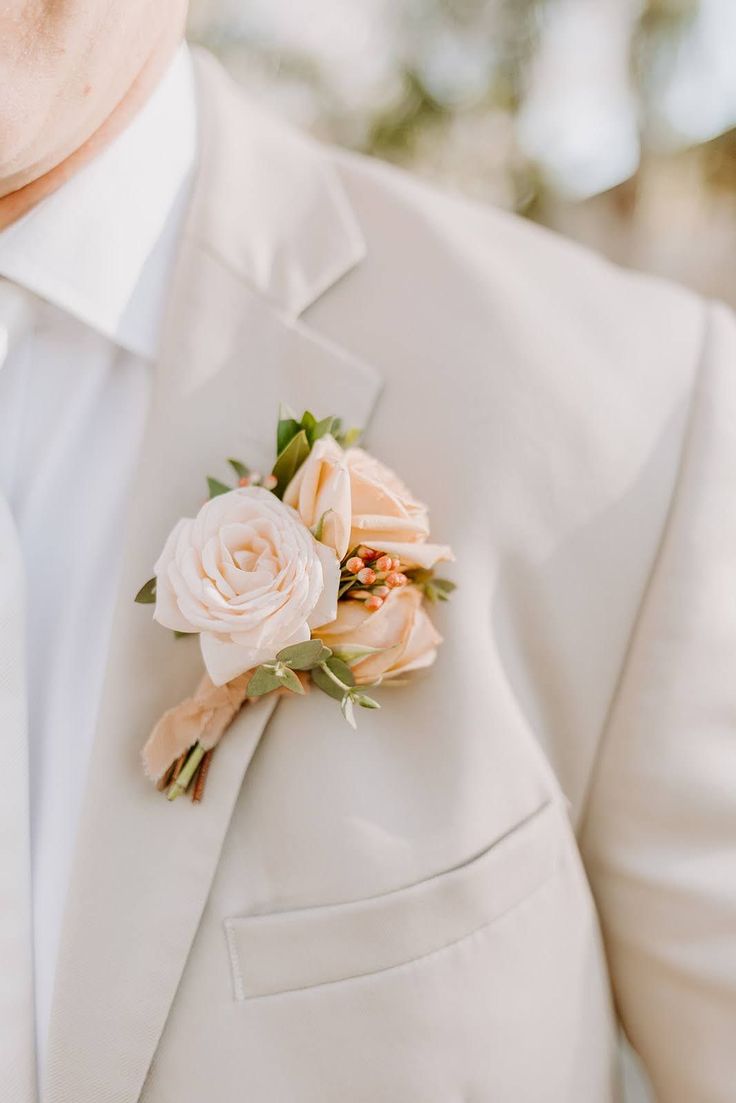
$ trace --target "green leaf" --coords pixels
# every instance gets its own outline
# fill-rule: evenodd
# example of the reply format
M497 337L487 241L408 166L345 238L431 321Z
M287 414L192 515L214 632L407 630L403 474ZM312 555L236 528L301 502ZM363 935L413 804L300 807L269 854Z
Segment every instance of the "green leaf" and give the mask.
M335 431L339 431L339 419L331 415L321 420L316 424L314 432L315 441L326 435L331 434Z
M277 431L277 455L280 455L300 430L301 426L291 410L286 406L282 405L279 416Z
M156 578L152 577L139 590L134 599L135 602L143 604L153 604L156 600Z
M316 639L289 646L278 652L276 659L293 670L306 671L329 659L332 653L329 648L325 647L321 641Z
M207 479L210 500L233 489L215 478L208 476Z
M374 654L387 650L388 649L351 644L347 644L343 646L333 648L333 655L349 666L352 666L368 656Z
M281 499L287 486L309 454L309 445L305 431L301 429L278 456L272 472L277 480L277 485L274 489L274 493Z
M334 655L326 661L326 664L332 672L345 686L352 687L355 685L355 678L349 666L339 658Z
M436 577L432 569L420 568L414 568L407 572L410 582L420 588L427 600L433 603L448 600L449 596L456 588L456 584L449 580Z
M239 479L248 478L250 474L250 469L240 461L230 457L227 462L228 462L235 472Z
M364 708L373 709L380 709L381 707L379 703L372 698L365 694L359 693L353 693L351 696L355 703Z
M313 682L319 689L332 698L341 702L345 694L345 690L332 681L320 665L311 670L310 674Z
M275 670L273 664L264 664L256 668L248 682L246 689L246 697L259 697L271 692L281 687L282 683Z
M309 411L305 411L301 420L301 427L305 432L311 448L314 442L314 431L317 424L317 421L314 415Z
M423 585L424 594L430 602L447 601L452 593L456 588L456 584L445 579L432 578L431 580Z
M281 687L285 688L294 693L303 695L305 690L301 682L293 670L283 664L277 672L277 676L279 680Z
M180 630L173 630L173 634L175 639L179 639L186 638L197 633L178 631Z
M358 428L353 427L340 434L339 438L339 442L343 448L349 448L356 444L359 440L362 434L362 430Z
M310 673L313 681L321 690L334 699L342 701L348 689L355 685L355 679L349 667L334 656L312 669Z

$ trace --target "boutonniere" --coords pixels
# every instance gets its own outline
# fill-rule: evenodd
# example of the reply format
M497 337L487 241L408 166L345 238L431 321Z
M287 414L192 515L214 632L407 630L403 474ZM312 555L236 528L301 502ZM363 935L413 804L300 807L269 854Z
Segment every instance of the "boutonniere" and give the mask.
M307 411L299 421L287 411L277 422L277 459L271 473L264 477L231 458L236 486L208 478L210 497L195 517L177 521L148 580L134 600L155 605L154 620L178 635L198 634L205 673L193 696L166 712L154 728L143 750L144 770L172 800L189 790L195 802L201 799L212 753L235 715L249 700L269 694L303 694L312 686L337 701L347 722L355 728L356 708L380 708L369 689L434 663L440 638L427 612L427 603L447 599L455 585L435 574L436 564L454 558L449 547L429 543L429 514L392 471L356 445L356 431L343 432L339 418L317 419Z

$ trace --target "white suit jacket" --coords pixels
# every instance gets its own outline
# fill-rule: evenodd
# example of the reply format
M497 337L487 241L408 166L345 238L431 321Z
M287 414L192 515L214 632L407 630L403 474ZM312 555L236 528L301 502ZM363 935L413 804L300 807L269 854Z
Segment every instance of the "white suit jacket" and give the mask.
M443 195L382 164L316 145L261 116L205 56L198 63L202 121L201 166L173 286L154 402L125 538L127 549L106 687L62 933L44 1087L46 1103L135 1103L613 1103L618 1097L616 1022L619 1017L665 1103L733 1103L736 1084L736 331L729 312L665 284L624 272L518 219ZM199 507L204 474L223 475L229 454L268 466L279 401L366 427L366 443L432 507L433 535L455 547L457 592L436 617L445 639L438 663L420 684L382 693L383 711L363 714L355 735L323 695L247 706L217 749L203 805L165 801L142 776L139 748L160 712L192 691L201 667L196 643L175 640L132 601L176 519ZM12 528L4 514L0 523L0 720L4 750L2 954L8 991L30 984L25 847L7 850L18 821L24 754L23 608ZM32 1021L0 1003L1 1099L33 1103Z

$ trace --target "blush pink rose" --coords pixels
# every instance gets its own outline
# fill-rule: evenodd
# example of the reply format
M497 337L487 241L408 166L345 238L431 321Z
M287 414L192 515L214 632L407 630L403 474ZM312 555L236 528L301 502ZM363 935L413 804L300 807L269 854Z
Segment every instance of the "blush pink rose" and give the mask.
M443 641L424 608L422 593L416 587L406 586L391 591L379 609L372 612L366 609L364 602L356 600L340 601L337 618L313 633L329 648L369 647L382 649L364 658L351 667L358 684L368 684L379 678L388 679L431 665L435 660L438 646Z
M350 477L343 450L331 436L327 435L315 443L308 457L289 484L284 495L284 501L297 510L306 526L314 531L321 523L320 541L333 549L341 560L348 551L351 532L351 496Z
M360 448L342 449L330 435L318 440L287 488L283 501L297 509L306 526L313 529L321 523L320 540L334 549L341 560L349 550L362 544L399 558L403 567L432 567L439 562L453 559L450 547L427 543L429 524L427 507L418 501L393 471Z
M336 617L340 565L333 550L316 541L294 511L262 487L247 487L231 491L209 500L194 519L184 518L173 528L155 568L157 582L155 620L176 631L199 633L203 660L214 685L222 685L274 656L283 647L310 639L311 630Z
M416 500L409 490L392 470L360 448L350 448L344 453L350 476L352 527L351 545L362 543L383 550L385 542L424 542L429 534L429 520L427 507Z

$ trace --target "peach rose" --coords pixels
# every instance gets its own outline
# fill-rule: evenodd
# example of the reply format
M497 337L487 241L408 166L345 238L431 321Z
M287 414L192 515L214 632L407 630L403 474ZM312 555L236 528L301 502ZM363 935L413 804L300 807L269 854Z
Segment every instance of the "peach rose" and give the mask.
M360 448L350 448L344 453L350 476L352 526L351 545L365 544L383 550L386 542L424 542L429 534L429 520L427 507L416 500L408 489L390 469Z
M195 519L184 518L173 528L155 568L157 582L155 620L176 631L199 633L203 660L213 684L220 685L272 658L283 647L310 639L310 631L336 617L340 565L333 550L316 541L295 512L267 490L256 486L233 490L207 501Z
M379 609L373 612L366 610L364 602L356 600L340 601L336 619L313 633L328 647L338 649L356 647L381 648L351 666L358 685L370 683L380 677L388 679L431 665L436 658L437 648L442 640L425 610L421 591L415 587L405 586L390 592Z
M399 558L403 567L433 567L436 563L454 558L449 547L425 543L430 532L427 507L416 500L408 489L392 471L362 449L352 447L345 452L330 435L317 440L309 455L286 489L283 501L297 509L305 524L313 529L323 520L320 539L334 549L341 560L349 549L363 544Z
M349 549L351 522L351 499L350 478L343 450L330 435L319 439L313 446L309 455L287 487L284 496L284 502L297 510L306 526L313 530L322 522L320 537L321 542L333 548L341 560Z

